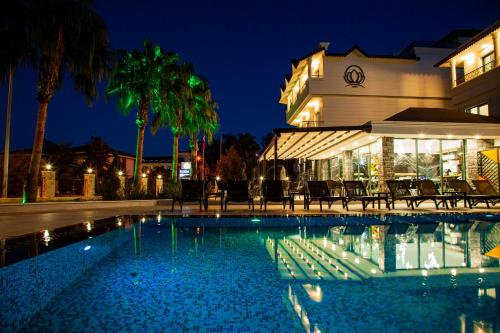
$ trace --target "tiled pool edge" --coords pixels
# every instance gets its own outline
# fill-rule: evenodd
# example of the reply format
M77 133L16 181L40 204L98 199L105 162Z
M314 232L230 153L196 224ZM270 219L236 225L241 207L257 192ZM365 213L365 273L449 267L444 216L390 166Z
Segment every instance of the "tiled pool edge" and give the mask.
M50 301L93 266L123 244L131 233L130 230L120 228L104 234L99 237L92 238L63 247L0 269L0 288L3 294L0 300L0 327L6 332L15 332L21 330L37 312L44 308ZM42 266L41 262L46 263L48 260L51 264ZM68 261L68 257L73 258L73 261Z

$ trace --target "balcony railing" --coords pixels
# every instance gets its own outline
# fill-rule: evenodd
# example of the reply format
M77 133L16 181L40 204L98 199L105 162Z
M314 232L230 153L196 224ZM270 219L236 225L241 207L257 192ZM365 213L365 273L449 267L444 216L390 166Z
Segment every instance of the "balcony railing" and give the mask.
M301 127L319 127L323 126L324 122L325 121L303 121L299 124L301 124Z
M497 62L494 58L492 61L481 66L467 73L463 74L456 79L456 85L459 85L465 82L475 78L486 72L495 68L497 64Z

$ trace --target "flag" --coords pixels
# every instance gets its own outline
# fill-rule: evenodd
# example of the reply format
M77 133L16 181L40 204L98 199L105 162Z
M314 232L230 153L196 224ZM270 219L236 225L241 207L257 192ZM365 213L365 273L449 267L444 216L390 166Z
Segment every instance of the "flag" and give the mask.
M202 141L202 151L204 152L206 149L206 138L207 137L203 136Z

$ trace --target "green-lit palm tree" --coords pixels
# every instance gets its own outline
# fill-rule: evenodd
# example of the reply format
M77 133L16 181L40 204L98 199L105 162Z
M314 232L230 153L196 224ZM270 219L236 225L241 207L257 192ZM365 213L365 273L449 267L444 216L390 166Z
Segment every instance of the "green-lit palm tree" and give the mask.
M120 58L114 67L112 76L106 93L110 97L118 96L118 109L125 115L130 114L131 110L137 108L136 124L137 126L137 133L136 156L134 170L134 184L137 184L142 168L144 134L148 121L150 108L155 112L163 103L163 96L161 93L161 83L162 75L167 72L171 72L179 60L177 54L165 52L160 46L153 46L148 40L144 41L143 50L135 50L131 52L120 51Z
M194 73L193 66L190 63L178 65L174 71L165 71L162 80L163 105L155 114L152 124L152 130L154 134L159 128L170 127L173 137L173 151L171 177L173 184L177 183L178 177L177 171L178 161L178 150L180 137L186 134L186 119L190 117L190 107L188 101L192 101L192 91L190 85L190 79Z
M191 153L191 176L197 178L198 176L197 163L198 137L200 133L206 137L209 143L211 143L218 125L218 115L216 111L217 105L213 99L207 79L193 75L190 80L190 87L192 90L192 97L191 101L185 101L188 103L190 111L188 115L185 119L187 133L189 137Z
M36 67L38 71L37 88L38 113L31 158L28 175L24 187L23 202L36 201L37 194L38 180L48 106L57 89L61 86L64 73L69 74L74 80L76 88L81 91L90 104L97 94L96 84L103 79L107 72L110 59L108 36L106 26L103 19L95 12L91 8L93 1L89 0L28 0L30 13L27 27L28 31L29 41L36 59Z
M26 3L22 1L5 1L0 4L0 39L2 47L0 50L0 81L6 80L8 85L7 104L3 164L2 196L7 198L9 161L10 139L10 123L12 107L12 88L13 78L16 70L19 66L30 63L30 56L31 52L29 43L27 27L28 19L28 8Z

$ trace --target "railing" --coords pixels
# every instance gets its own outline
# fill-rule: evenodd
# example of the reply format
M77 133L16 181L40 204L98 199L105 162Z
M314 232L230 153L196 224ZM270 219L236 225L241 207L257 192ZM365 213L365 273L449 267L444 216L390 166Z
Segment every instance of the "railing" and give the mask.
M324 122L322 121L302 121L301 123L301 127L317 127L322 126Z
M491 159L481 152L478 152L478 175L489 180L495 188L499 189L500 169L500 163L497 163L497 161ZM500 148L492 148L497 150L497 156L500 156Z
M475 78L488 71L495 68L497 63L495 59L490 62L483 65L467 73L463 74L459 77L457 77L456 82L455 80L457 86L458 85Z

